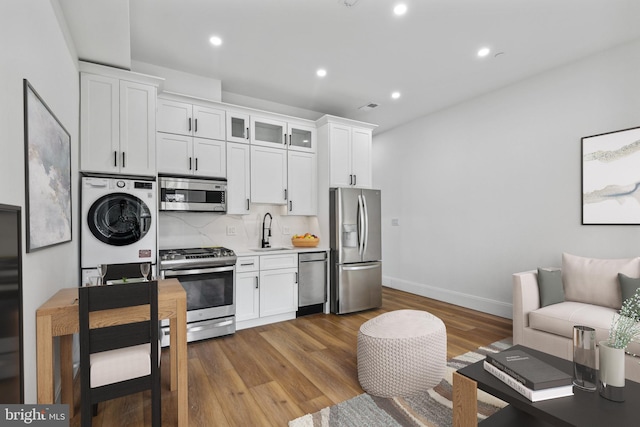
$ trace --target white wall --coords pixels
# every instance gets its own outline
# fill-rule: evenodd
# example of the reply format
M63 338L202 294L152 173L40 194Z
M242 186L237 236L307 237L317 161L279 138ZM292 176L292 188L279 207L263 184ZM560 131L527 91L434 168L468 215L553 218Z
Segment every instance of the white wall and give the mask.
M0 38L3 42L0 57L0 145L2 154L0 158L0 203L18 205L23 208L23 292L25 387L25 403L37 403L36 369L35 310L59 289L75 285L78 278L78 246L79 232L77 212L78 190L77 184L79 87L76 57L70 52L57 20L54 8L49 1L35 0L5 0L0 3ZM73 218L72 242L26 254L25 193L23 95L23 78L28 80L71 135L72 149L71 161L73 190L72 194Z
M633 127L640 125L640 41L585 59L417 120L374 137L374 185L383 189L383 276L386 285L511 318L511 274L543 266L560 266L562 251L584 256L609 258L639 256L640 229L636 226L581 226L581 137ZM390 226L393 218L399 219L399 226Z

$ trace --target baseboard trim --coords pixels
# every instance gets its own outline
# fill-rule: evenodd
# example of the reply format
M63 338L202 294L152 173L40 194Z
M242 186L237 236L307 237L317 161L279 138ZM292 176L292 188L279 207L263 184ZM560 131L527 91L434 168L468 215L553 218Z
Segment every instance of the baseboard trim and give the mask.
M384 286L396 289L445 302L491 314L510 319L512 318L512 304L472 295L409 281L388 276L383 276L382 281Z

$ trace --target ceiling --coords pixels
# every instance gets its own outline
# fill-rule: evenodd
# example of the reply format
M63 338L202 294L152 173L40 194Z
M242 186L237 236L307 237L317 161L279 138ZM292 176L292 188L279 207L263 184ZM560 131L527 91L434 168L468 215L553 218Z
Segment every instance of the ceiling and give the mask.
M243 0L73 0L60 0L80 57L104 63L116 62L130 53L130 59L221 80L223 91L239 94L306 109L379 124L378 133L417 118L600 51L640 38L640 0ZM100 2L114 6L111 16L102 8L92 15L95 22L109 22L122 38L122 25L130 24L130 45L121 47L119 59L97 45L111 40L100 25L91 25L89 6ZM404 17L393 15L393 6L402 1L409 7ZM216 48L208 42L212 34L221 37L224 43ZM492 48L488 56L480 58L475 54L483 45ZM379 107L363 112L357 108L375 102ZM326 78L318 78L315 71L321 67L327 70ZM393 91L402 92L399 99L390 99Z

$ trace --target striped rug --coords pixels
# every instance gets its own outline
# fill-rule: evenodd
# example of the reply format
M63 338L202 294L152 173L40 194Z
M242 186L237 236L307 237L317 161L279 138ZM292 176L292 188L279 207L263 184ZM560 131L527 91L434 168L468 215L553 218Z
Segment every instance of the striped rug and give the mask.
M447 427L452 425L452 374L457 370L484 358L488 352L498 352L513 346L510 338L476 350L454 358L448 362L445 377L440 384L428 392L416 396L401 398L380 398L365 393L351 399L321 410L313 414L308 414L289 422L289 427L395 427L399 426L418 427ZM479 390L478 395L478 420L483 420L507 404Z

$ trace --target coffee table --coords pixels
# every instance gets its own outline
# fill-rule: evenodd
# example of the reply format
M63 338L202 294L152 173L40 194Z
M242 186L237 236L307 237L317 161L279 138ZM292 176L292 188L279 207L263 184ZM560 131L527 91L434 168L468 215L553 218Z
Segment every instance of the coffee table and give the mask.
M477 426L477 389L482 390L510 404L480 423L482 427L513 426L523 427L538 426L583 426L587 427L602 426L640 426L640 384L627 379L625 387L625 402L615 402L602 398L598 392L587 392L574 387L574 396L554 399L533 403L489 373L485 371L482 360L453 373L453 427L462 427ZM521 349L563 371L572 374L573 366L572 362L517 344L511 349Z

